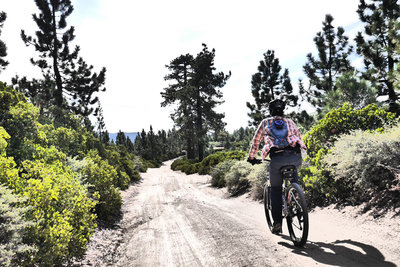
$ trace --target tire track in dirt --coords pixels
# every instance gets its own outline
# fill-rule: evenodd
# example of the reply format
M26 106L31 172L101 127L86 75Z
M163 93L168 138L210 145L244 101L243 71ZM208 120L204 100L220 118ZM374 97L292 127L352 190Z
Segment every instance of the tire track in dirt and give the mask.
M290 266L393 266L400 263L400 248L392 241L400 239L400 233L389 229L379 232L386 222L379 224L372 222L365 222L367 217L345 218L355 212L342 213L332 209L318 210L310 214L310 232L309 241L305 248L296 248L288 238L286 226L283 237L272 235L267 228L262 204L248 199L244 196L236 198L227 198L224 190L211 188L208 182L209 176L188 175L170 170L171 160L158 169L149 169L147 173L142 174L142 182L122 192L123 198L123 218L115 230L106 229L96 232L85 259L80 266ZM391 227L399 230L400 223L390 219ZM380 235L390 238L390 240L381 240Z

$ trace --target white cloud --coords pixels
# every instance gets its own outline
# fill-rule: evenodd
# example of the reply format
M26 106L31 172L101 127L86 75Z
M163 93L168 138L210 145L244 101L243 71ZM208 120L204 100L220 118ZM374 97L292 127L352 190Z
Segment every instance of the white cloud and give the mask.
M250 85L251 75L255 73L264 53L269 49L275 50L283 68L289 67L293 82L297 82L307 52L314 51L313 37L321 29L325 14L330 13L335 18L334 26L343 26L350 25L358 20L356 12L358 0L343 0L331 1L325 0L287 1L257 0L249 1L221 0L217 1L205 0L201 1L171 0L136 1L126 0L111 1L101 0L82 3L74 0L75 10L67 22L76 28L76 42L81 48L81 56L98 71L104 65L107 69L106 92L100 95L107 127L109 131L139 131L143 128L148 129L151 123L156 130L171 128L172 124L168 114L172 109L161 108L161 90L168 85L163 79L166 72L165 64L182 54L190 53L195 55L202 50L201 43L206 43L210 49L216 48L215 63L217 70L225 72L232 71L232 76L223 90L225 102L218 110L225 113L228 131L247 125L247 112L246 101L252 101ZM32 34L36 28L30 16L35 11L34 1L26 0L8 1L0 7L9 14L1 38L5 40L9 48L9 57L10 65L0 78L6 80L18 73L22 75L37 75L38 71L33 71L28 60L34 53L23 45L18 33L22 27Z

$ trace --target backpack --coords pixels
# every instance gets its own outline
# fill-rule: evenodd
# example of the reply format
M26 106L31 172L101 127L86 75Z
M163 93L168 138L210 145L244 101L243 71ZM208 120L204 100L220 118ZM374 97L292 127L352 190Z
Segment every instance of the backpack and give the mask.
M270 126L269 121L268 119L267 121L267 125L268 129L272 136L274 140L273 140L275 145L279 148L283 148L288 146L289 144L287 140L288 132L288 128L286 123L282 120L278 119L279 120L274 120Z

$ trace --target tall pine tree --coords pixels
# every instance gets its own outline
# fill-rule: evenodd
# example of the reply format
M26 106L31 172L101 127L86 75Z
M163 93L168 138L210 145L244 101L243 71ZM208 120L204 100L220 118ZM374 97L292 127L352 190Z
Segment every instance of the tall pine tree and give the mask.
M177 108L171 115L175 123L182 131L184 137L187 141L188 157L192 159L194 155L189 155L189 152L196 150L200 161L204 158L204 153L207 133L212 130L217 130L224 127L223 119L225 114L215 112L215 107L222 103L222 92L218 89L223 87L230 76L230 72L227 76L222 72L215 73L214 61L215 55L215 50L208 50L207 45L203 44L203 50L194 57L190 55L181 56L172 61L167 67L172 72L165 77L165 80L174 81L161 94L164 100L160 105L165 106L173 104L177 104ZM196 144L193 148L194 143Z
M32 64L41 68L44 76L49 77L55 82L55 86L51 90L52 98L56 106L61 107L67 107L76 113L86 116L92 114L94 110L93 105L97 104L98 98L94 94L100 91L104 91L105 75L106 69L104 68L98 73L93 72L93 66L87 64L79 55L80 48L77 45L71 52L69 45L75 38L73 25L67 29L67 18L73 11L73 7L70 0L35 0L37 6L39 10L39 14L33 14L33 19L39 28L36 32L36 38L27 35L23 29L21 32L21 37L25 44L34 46L39 55L38 59L31 59ZM17 80L13 81L23 87Z
M5 69L9 62L4 59L7 55L7 48L5 43L3 42L5 41L0 40L0 72ZM1 35L2 28L7 17L6 13L4 12L0 12L0 37Z
M275 52L272 50L268 50L264 55L264 59L260 61L260 65L258 67L258 71L252 76L251 85L251 91L255 101L255 105L247 102L247 107L251 110L248 114L250 118L249 125L258 126L261 121L268 115L268 108L269 102L275 99L282 99L290 106L295 106L298 100L297 96L293 94L293 89L289 75L288 69L285 69L281 75L282 68L279 63L279 59L275 57Z
M363 74L365 78L373 83L377 87L379 96L388 96L388 99L390 111L400 113L400 109L398 103L399 95L396 91L395 86L395 67L399 60L399 54L396 50L396 46L400 39L400 6L397 0L377 0L369 1L361 0L357 11L361 21L364 22L364 32L359 32L356 37L357 49L357 53L363 57L366 70Z
M168 105L176 104L175 112L171 113L171 118L174 122L181 136L185 139L187 156L192 159L195 158L195 130L194 123L195 119L193 111L194 110L193 88L189 82L193 74L193 65L194 57L189 54L182 55L171 61L169 65L166 66L170 72L163 78L167 81L171 81L174 82L168 85L161 94L164 100L161 104L162 108Z
M309 80L309 87L305 90L304 86L300 86L301 90L301 94L305 94L308 101L320 111L324 104L324 95L328 92L335 91L335 80L344 73L353 70L349 60L349 55L352 53L353 49L348 43L348 37L344 35L345 30L341 27L337 27L336 33L332 23L334 19L331 15L327 14L323 23L322 31L317 33L314 39L315 44L318 51L318 59L310 53L307 56L307 63L302 67Z
M204 153L207 133L211 130L217 131L224 128L225 124L222 120L225 115L222 113L217 113L214 108L223 103L222 99L223 95L219 89L226 85L226 81L230 78L231 72L226 76L223 72L213 73L217 69L214 67L215 49L209 51L207 46L203 43L203 49L196 57L194 61L194 73L192 81L192 85L194 88L195 110L196 120L196 130L198 157L200 162L204 157Z

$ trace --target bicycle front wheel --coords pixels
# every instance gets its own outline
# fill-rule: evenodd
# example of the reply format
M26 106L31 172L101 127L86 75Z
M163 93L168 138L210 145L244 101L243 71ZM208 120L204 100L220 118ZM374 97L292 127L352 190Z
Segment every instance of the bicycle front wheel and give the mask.
M288 207L289 213L287 217L287 223L290 237L293 242L295 246L303 246L306 242L308 237L309 225L308 211L304 194L298 183L294 183L289 186L288 191L287 197Z
M273 225L272 220L272 216L271 197L271 187L270 187L268 182L264 185L263 198L265 214L268 226L271 232L272 232Z

